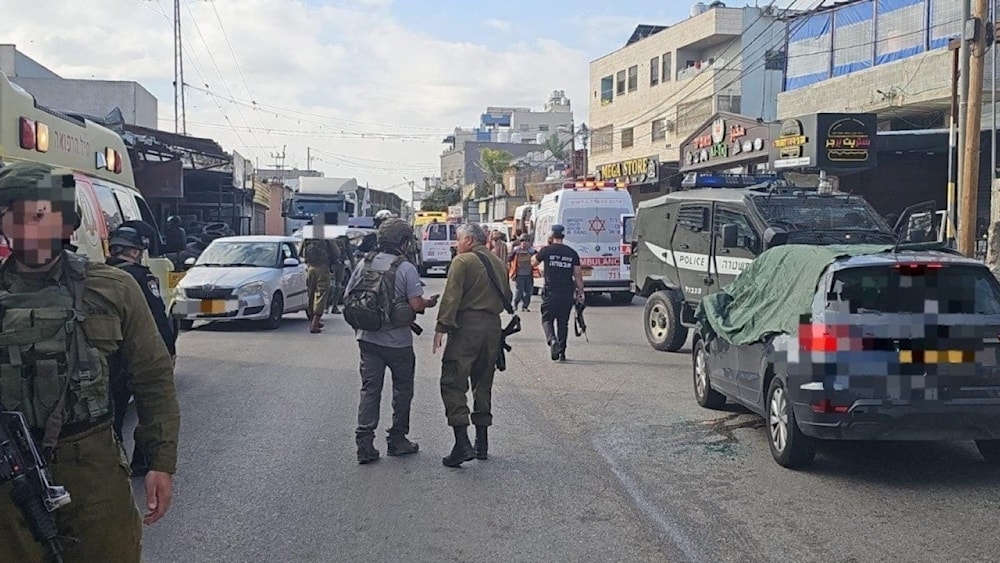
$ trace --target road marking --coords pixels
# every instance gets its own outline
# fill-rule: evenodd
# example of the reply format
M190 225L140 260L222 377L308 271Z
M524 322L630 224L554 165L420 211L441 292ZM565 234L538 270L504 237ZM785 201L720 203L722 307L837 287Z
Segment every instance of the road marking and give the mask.
M637 483L630 478L617 464L606 448L595 439L593 445L595 449L607 463L612 472L625 489L636 505L646 516L654 522L656 526L684 555L687 561L696 562L701 561L700 555L701 551L695 547L690 539L684 534L679 525L658 509L643 496Z

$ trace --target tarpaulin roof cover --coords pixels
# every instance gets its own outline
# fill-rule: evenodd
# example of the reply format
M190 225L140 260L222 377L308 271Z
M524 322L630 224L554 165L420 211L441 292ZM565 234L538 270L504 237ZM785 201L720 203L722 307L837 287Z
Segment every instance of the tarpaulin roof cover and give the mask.
M733 345L742 345L757 342L768 335L778 333L794 333L799 323L800 317L810 311L819 279L828 266L839 258L875 254L892 250L892 246L878 245L842 245L818 246L793 244L771 248L761 254L727 287L702 299L695 315L706 329Z

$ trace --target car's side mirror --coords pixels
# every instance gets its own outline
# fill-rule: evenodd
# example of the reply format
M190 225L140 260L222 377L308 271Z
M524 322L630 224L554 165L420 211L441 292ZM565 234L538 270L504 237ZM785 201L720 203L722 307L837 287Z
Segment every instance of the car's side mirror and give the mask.
M726 224L721 227L722 241L722 245L724 249L736 248L738 245L738 227L734 224Z
M301 262L296 258L285 258L283 262L283 266L286 267L294 267L299 266Z
M188 267L190 267L194 266L196 262L196 258L192 257L188 258L184 260L184 265Z

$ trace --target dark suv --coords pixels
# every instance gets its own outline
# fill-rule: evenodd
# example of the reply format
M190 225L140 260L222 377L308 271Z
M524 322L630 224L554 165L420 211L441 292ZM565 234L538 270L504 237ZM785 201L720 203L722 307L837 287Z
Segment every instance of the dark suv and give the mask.
M790 186L778 177L761 175L725 175L723 187L684 189L639 204L634 222L628 230L632 232L630 271L633 292L647 298L643 322L648 343L659 351L677 351L685 344L689 327L694 326L693 314L702 298L725 287L765 249L787 243L818 245L868 243L895 243L894 231L863 198L856 195Z

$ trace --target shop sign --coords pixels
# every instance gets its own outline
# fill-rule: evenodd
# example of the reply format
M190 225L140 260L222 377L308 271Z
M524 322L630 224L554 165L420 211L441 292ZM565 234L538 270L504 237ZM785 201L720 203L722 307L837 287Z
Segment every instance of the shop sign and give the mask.
M708 132L695 137L682 148L682 169L703 168L710 164L731 164L740 160L756 158L764 155L768 136L768 125L744 123L731 118L718 117L707 126Z
M659 160L657 155L601 165L596 168L596 181L619 181L626 182L631 185L658 182Z
M802 121L795 119L789 119L781 123L778 137L773 141L773 145L777 152L777 157L774 162L774 168L798 167L807 166L811 163L812 159L803 155L809 139L805 132Z
M852 168L860 166L866 167L873 166L877 153L874 145L877 134L877 121L874 115L864 114L853 116L842 116L826 114L819 114L818 130L823 136L823 144L818 156L819 166L826 168Z

